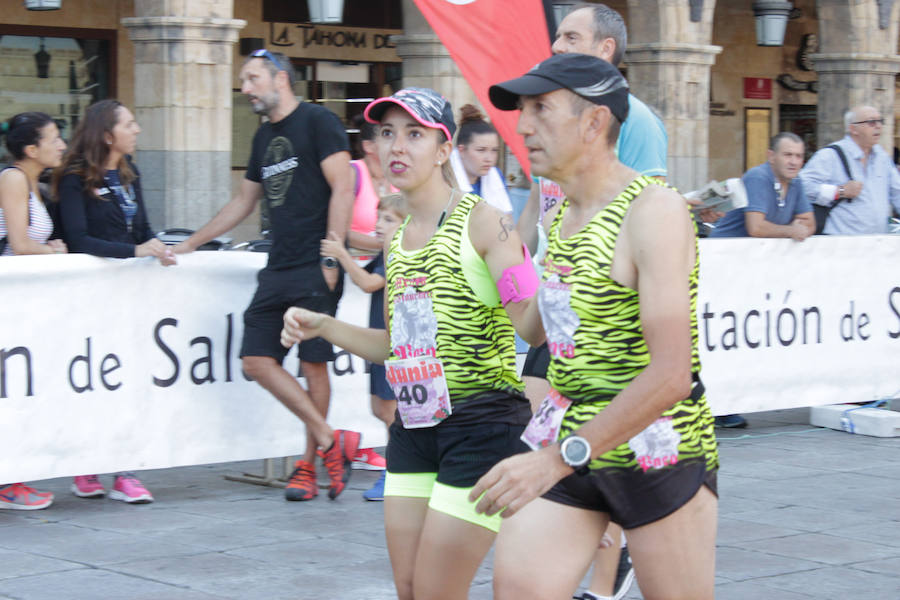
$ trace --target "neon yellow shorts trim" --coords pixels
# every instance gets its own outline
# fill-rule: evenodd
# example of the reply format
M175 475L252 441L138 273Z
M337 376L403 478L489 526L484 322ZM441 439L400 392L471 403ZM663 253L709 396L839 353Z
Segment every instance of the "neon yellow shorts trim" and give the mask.
M396 496L420 498L429 498L428 507L434 510L473 524L489 529L495 533L499 531L502 520L499 514L491 516L475 513L476 503L469 502L468 497L472 487L462 488L445 485L436 481L437 473L395 473L387 472L385 484L385 496Z
M420 498L430 498L436 481L437 473L393 473L389 471L386 474L384 496L396 496Z

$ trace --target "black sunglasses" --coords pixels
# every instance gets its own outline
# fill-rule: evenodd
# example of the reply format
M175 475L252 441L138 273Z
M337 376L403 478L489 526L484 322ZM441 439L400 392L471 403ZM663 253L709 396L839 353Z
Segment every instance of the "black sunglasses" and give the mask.
M251 57L255 57L264 58L269 60L281 71L287 71L282 64L272 53L265 49L258 49L251 53Z

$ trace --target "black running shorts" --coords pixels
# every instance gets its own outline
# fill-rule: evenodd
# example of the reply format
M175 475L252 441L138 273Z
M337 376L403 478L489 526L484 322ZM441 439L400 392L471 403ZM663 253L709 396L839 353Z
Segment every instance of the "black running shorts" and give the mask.
M706 485L717 496L717 470L708 471L704 460L694 460L644 472L639 469L604 468L590 471L584 475L573 474L561 480L542 497L568 506L609 513L611 520L626 529L631 529L654 522L669 515L692 499L702 485Z
M537 347L530 347L523 365L522 376L534 377L543 379L547 379L547 374L550 356L547 342Z
M390 436L387 448L387 470L391 473L437 473L437 481L445 485L462 488L472 487L490 468L503 459L515 454L528 451L528 447L519 439L524 429L523 425L496 423L484 423L453 425L439 425L429 428L405 429L399 416L390 427Z
M289 350L280 344L280 336L283 325L283 315L289 307L296 306L334 316L342 293L343 283L343 271L339 270L338 284L333 292L327 288L320 266L317 264L281 270L262 269L258 274L258 286L255 294L244 314L244 333L240 356L269 356L281 363ZM301 360L312 363L321 363L334 360L333 346L322 337L300 342L299 355Z

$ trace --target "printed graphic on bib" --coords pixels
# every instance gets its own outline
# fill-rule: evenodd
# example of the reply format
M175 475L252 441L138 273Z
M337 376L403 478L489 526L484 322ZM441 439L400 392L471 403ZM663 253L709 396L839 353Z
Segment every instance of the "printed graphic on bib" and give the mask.
M392 359L385 362L387 380L397 399L397 405L404 427L408 429L415 428L432 427L448 417L452 412L446 380L441 361L431 356L421 358L403 359Z
M266 198L270 207L278 207L284 204L287 192L292 182L294 171L298 165L298 161L291 143L287 137L277 136L270 141L262 161L264 166L261 167L261 176Z
M570 306L571 292L569 284L561 282L558 274L554 273L541 283L538 294L538 305L546 335L548 346L551 356L574 358L575 342L574 335L580 323L579 317Z
M417 292L415 287L410 285L403 288L403 292L394 297L393 311L390 329L391 343L394 354L401 359L413 358L427 355L436 356L436 338L438 325L430 292ZM423 281L418 285L424 284L425 278L418 278Z
M549 446L557 440L561 424L566 411L571 404L571 400L563 396L557 391L551 388L548 394L532 417L527 427L519 438L534 450Z
M645 472L652 468L657 469L678 463L678 446L681 440L681 436L674 428L671 417L661 417L640 433L629 440L628 445L634 453L638 463Z
M542 220L548 211L558 204L564 199L565 195L560 186L554 181L544 178L539 178L540 200L540 219Z

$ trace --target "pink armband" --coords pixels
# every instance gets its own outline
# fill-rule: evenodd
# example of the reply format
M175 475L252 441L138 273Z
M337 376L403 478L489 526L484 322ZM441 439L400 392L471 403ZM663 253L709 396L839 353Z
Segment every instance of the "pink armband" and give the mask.
M531 256L526 245L523 243L524 260L521 264L506 268L497 283L497 287L502 304L506 306L509 302L519 302L535 295L539 285L539 280L534 268Z

